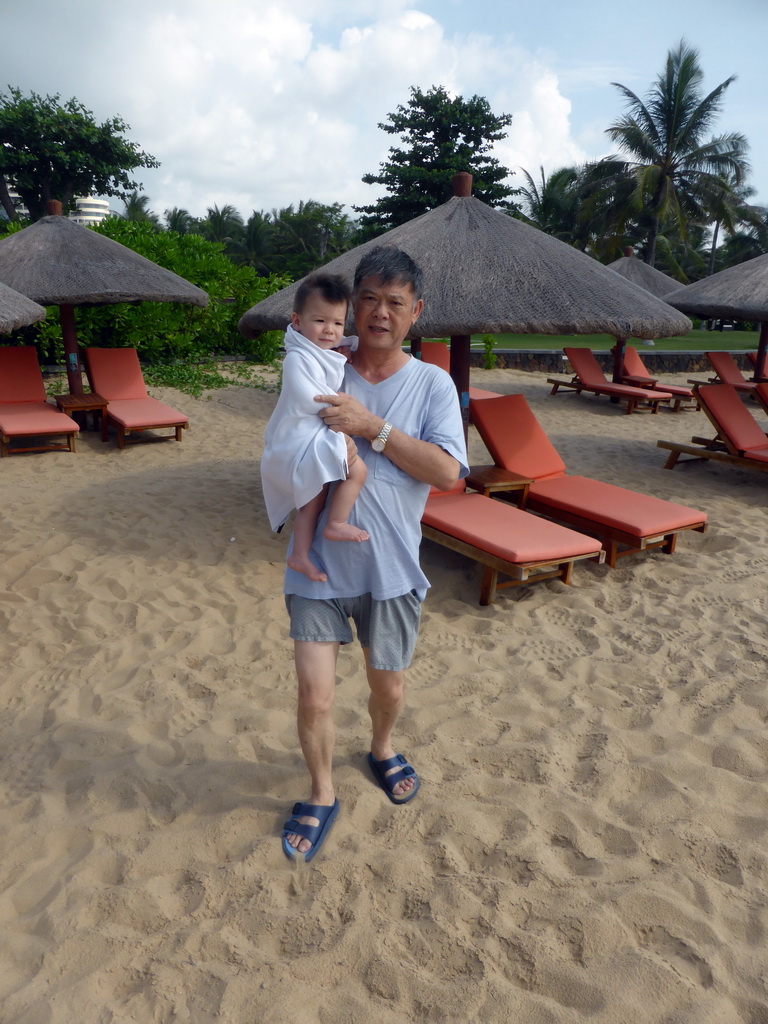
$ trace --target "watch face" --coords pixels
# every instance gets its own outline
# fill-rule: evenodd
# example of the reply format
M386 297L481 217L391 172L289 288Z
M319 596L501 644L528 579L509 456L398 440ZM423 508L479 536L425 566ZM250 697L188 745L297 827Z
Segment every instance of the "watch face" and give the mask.
M383 451L385 446L385 442L381 438L377 437L371 442L371 446L374 451L379 452Z

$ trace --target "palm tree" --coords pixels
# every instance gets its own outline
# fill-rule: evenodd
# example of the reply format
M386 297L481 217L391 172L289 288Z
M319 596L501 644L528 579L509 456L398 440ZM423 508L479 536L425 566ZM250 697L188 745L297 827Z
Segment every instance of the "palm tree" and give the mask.
M124 211L123 218L130 221L151 223L155 227L159 227L159 221L157 215L149 209L150 200L148 196L140 194L137 190L123 197Z
M228 248L233 242L241 239L244 231L244 223L241 215L232 205L228 204L220 208L216 205L207 209L206 218L199 223L198 230L203 236L210 241L222 243Z
M527 184L518 191L523 199L522 219L527 223L566 242L571 242L575 234L575 225L580 205L579 187L580 179L579 170L575 167L562 167L546 177L543 167L539 167L541 183L536 183L528 171L522 168Z
M685 237L687 224L690 219L705 223L712 219L708 214L730 187L729 183L741 184L749 168L746 160L747 142L743 135L734 132L706 138L721 107L723 94L736 76L731 76L704 97L701 90L703 75L696 50L681 41L677 48L668 53L664 72L657 78L645 102L621 83L612 83L628 101L628 111L606 132L630 158L624 165L624 173L633 181L632 204L636 213L645 212L649 223L646 247L646 262L653 266L656 254L656 242L662 222L674 222Z
M274 226L269 213L258 212L254 210L248 220L241 238L232 242L228 250L231 259L238 265L247 265L252 267L261 275L266 275L272 272L274 248L273 242L274 232Z
M164 217L167 230L174 231L178 233L188 233L192 228L194 223L194 219L190 213L185 209L175 207L164 211Z

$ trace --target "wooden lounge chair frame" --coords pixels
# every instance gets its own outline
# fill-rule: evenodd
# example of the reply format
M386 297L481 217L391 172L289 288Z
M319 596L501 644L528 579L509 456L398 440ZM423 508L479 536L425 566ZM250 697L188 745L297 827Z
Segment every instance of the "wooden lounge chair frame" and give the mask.
M673 469L678 463L706 460L718 461L761 472L768 472L768 438L743 402L736 388L727 384L701 384L696 387L701 407L715 429L715 436L711 438L692 436L690 444L659 440L656 446L669 452L664 468ZM754 394L768 411L768 385L760 384ZM690 457L681 459L682 454Z
M422 520L422 536L483 565L479 603L484 606L492 604L499 590L558 577L566 584L570 584L573 562L586 559L601 563L605 557L605 551L590 544L591 539L551 523L551 535L562 549L559 554L551 557L522 560L512 560L499 553L504 543L493 545L498 551L489 550L488 538L480 525L469 538L465 518L461 528L454 529L452 524L442 516L443 529ZM436 492L431 495L423 514L428 520L433 511L441 512L441 503L450 498L459 500L474 519L492 510L495 525L494 532L503 531L505 536L517 538L518 545L526 529L533 526L537 534L541 535L542 525L540 520L526 512L477 493L463 492L463 481L454 491L443 494ZM499 575L508 577L500 582Z
M575 372L570 382L548 377L546 382L553 385L550 394L555 395L560 388L572 388L579 394L583 392L592 393L626 401L626 413L630 414L636 410L639 405L647 404L651 406L651 412L656 413L660 403L669 403L673 398L672 394L666 391L631 386L608 381L601 367L590 350L575 348L564 348L564 352Z
M690 530L704 533L707 528L707 515L694 509L590 478L566 475L565 465L530 409L523 395L512 395L476 402L472 418L495 463L523 478L530 478L524 508L564 523L583 533L598 537L606 550L606 563L615 569L618 558L659 548L665 554L674 553L679 532Z
M124 449L127 444L173 440L182 441L182 431L190 425L186 416L161 402L148 396L136 350L128 348L110 349L89 348L83 350L84 362L88 379L92 389L107 400L107 422L115 428L118 448ZM168 428L174 432L169 435L145 436L145 432Z
M48 402L36 352L33 346L0 346L0 457L33 452L60 451L76 452L76 440L79 430L78 423ZM33 442L20 445L15 441L26 438ZM28 416L35 417L29 424L24 422ZM63 441L52 440L61 437Z

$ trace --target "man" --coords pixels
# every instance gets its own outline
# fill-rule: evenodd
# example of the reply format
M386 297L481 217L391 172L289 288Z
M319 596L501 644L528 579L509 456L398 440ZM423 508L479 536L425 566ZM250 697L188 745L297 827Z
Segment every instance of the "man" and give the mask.
M342 394L318 396L320 415L330 429L355 437L358 457L364 460L369 474L349 520L370 534L364 544L341 544L323 537L327 507L317 525L311 558L328 578L315 582L287 567L284 586L294 642L298 689L298 734L312 784L309 801L296 804L283 832L283 851L292 859L300 852L309 861L321 847L339 810L331 774L334 734L332 713L339 643L351 643L350 617L354 622L365 656L372 738L368 763L377 783L394 803L405 803L415 796L420 784L416 772L393 747L393 730L403 706L404 670L409 666L417 636L421 602L429 584L419 565L420 521L430 486L448 490L468 472L463 428L455 386L444 371L406 355L401 346L423 308L421 271L406 253L383 245L364 255L355 273L353 297L358 345L346 370Z

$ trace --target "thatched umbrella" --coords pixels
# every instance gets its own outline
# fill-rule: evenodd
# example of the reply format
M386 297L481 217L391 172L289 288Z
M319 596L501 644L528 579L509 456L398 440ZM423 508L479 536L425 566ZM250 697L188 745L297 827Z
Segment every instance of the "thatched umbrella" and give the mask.
M42 319L46 316L46 309L34 302L25 295L5 285L0 282L0 334L7 334L21 327L29 325Z
M750 320L760 323L760 335L754 376L756 380L766 380L766 357L768 353L768 254L764 254L736 266L728 268L707 278L671 292L664 298L666 302L687 314L704 318L722 318Z
M43 218L26 228L0 241L0 281L43 305L59 305L70 393L82 394L82 378L74 320L73 305L148 301L179 302L202 306L208 303L208 294L189 282L117 242L61 216L61 206L58 202L48 205L59 212Z
M613 270L628 280L659 298L662 298L672 290L681 286L678 281L636 258L631 247L624 247L624 256L607 265L609 269Z
M423 269L425 280L424 309L413 330L421 337L451 337L451 373L457 387L465 417L468 409L470 335L476 333L610 334L619 339L686 334L690 329L689 320L662 302L570 246L471 197L471 175L461 173L454 178L454 197L444 204L348 252L325 265L322 270L342 275L351 283L356 265L367 250L379 245L395 245L409 254ZM239 321L239 331L248 338L264 330L284 328L289 319L299 281L253 306Z

